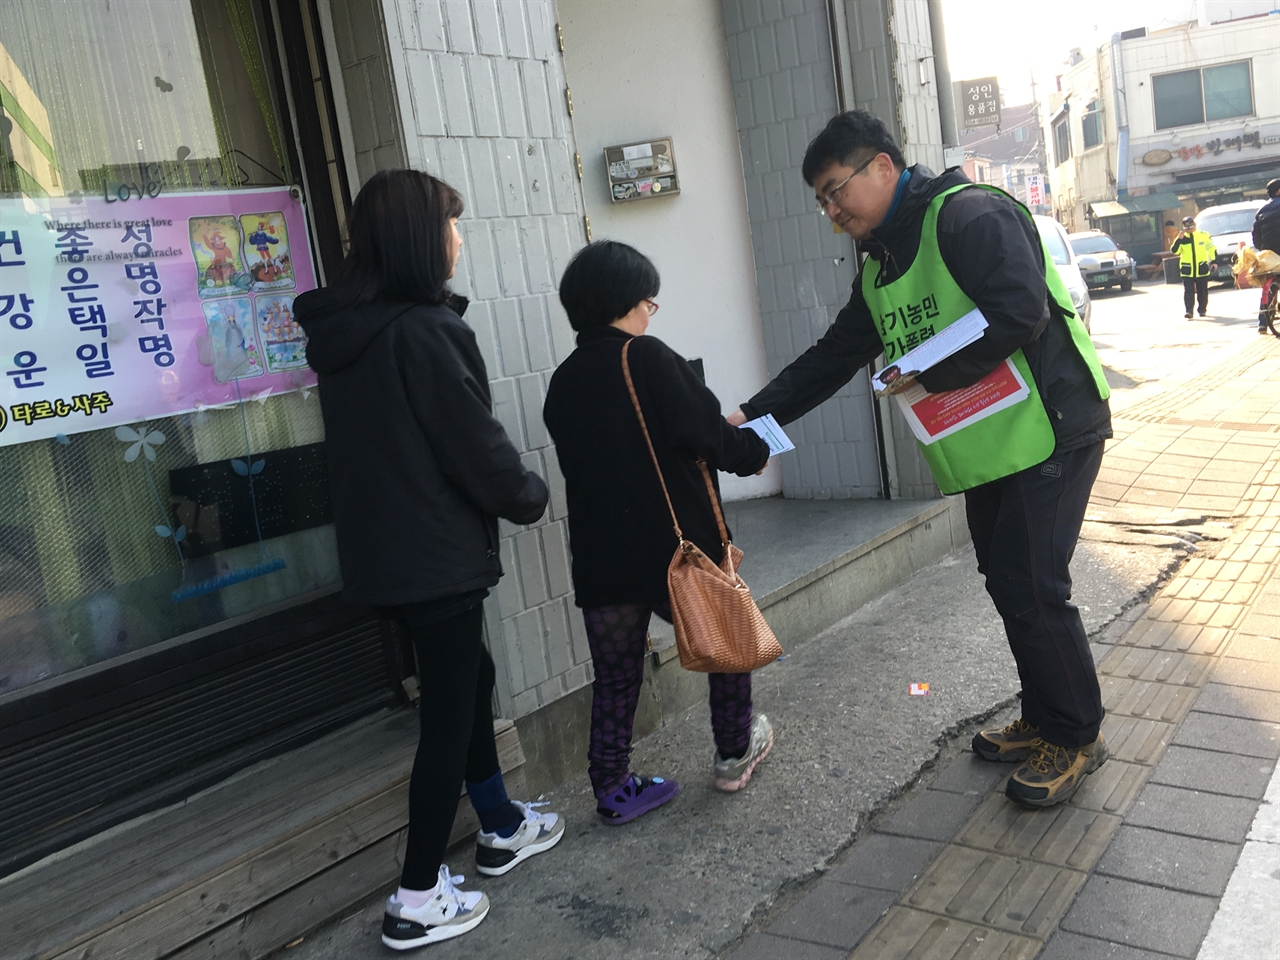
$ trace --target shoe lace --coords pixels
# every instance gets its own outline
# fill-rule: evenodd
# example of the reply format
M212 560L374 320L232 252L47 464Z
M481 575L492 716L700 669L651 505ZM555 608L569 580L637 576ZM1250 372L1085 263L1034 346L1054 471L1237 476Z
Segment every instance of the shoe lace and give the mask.
M1061 766L1057 761L1069 759L1065 748L1050 743L1038 737L1031 745L1032 754L1027 762L1029 767L1037 773L1046 776L1051 770L1065 770L1069 763Z
M522 808L525 820L539 822L544 819L544 815L535 808L546 807L550 805L550 801L535 801L529 802L515 801L516 805Z
M451 874L446 864L442 865L439 870L437 887L438 895L447 900L451 900L460 908L464 906L464 893L457 888L465 881L465 876Z
M1021 718L1017 718L1004 729L1007 734L1022 734L1034 732L1038 729Z

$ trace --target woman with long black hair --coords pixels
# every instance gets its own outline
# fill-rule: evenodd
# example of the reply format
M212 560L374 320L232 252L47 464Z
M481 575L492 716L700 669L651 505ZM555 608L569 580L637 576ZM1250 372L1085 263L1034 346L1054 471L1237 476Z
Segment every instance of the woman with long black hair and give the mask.
M498 517L523 525L540 519L549 496L543 479L526 469L493 412L487 373L472 329L461 319L467 302L447 289L462 247L456 224L464 202L450 186L424 172L396 170L377 173L355 199L350 222L350 252L331 286L297 297L296 316L308 334L308 363L318 373L339 558L347 598L379 608L406 631L418 654L421 734L410 783L410 818L401 886L387 903L382 939L389 948L408 949L457 936L475 927L489 911L488 899L479 892L461 892L443 860L463 782L480 820L476 865L482 874L501 875L523 860L555 845L564 834L564 818L507 799L493 739L492 706L495 666L482 641L482 601L500 578Z

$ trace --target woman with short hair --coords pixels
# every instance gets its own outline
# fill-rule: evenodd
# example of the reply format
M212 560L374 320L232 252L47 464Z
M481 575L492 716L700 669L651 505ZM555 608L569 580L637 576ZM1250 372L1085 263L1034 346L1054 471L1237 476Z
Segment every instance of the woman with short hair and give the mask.
M632 725L642 682L648 624L653 613L671 620L666 574L678 542L664 494L623 374L623 350L675 512L685 536L719 565L723 555L721 537L699 459L712 469L748 476L764 469L770 448L755 432L732 428L720 414L720 403L685 359L655 337L644 335L656 305L660 276L648 258L627 244L601 240L581 250L566 269L560 284L560 299L577 334L577 348L556 370L549 387L543 413L565 480L576 604L582 607L595 671L588 768L600 816L606 825L622 825L674 798L681 786L672 780L635 775L630 768ZM764 714L753 716L750 674L709 674L711 716L716 752L710 771L713 786L729 793L743 788L772 746L773 730Z
M347 599L376 607L400 625L414 645L419 666L421 734L410 782L409 824L400 889L387 902L382 941L394 949L409 949L463 934L483 920L490 906L484 894L460 891L443 859L463 783L481 822L476 863L482 874L500 875L563 837L564 819L507 799L494 742L492 708L495 668L483 641L482 601L500 577L498 517L524 525L540 519L549 496L543 479L527 470L492 410L487 372L472 329L461 319L468 303L448 290L462 247L456 224L464 202L450 186L423 172L396 170L379 172L366 183L354 202L350 222L350 252L330 287L298 296L295 313L308 336L307 359L318 376L339 558Z

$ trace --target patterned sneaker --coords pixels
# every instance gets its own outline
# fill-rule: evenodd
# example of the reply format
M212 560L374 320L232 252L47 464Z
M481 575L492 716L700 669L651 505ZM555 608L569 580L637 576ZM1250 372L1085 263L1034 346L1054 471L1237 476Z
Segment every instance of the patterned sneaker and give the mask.
M1039 737L1039 729L1019 718L1001 729L984 730L975 735L972 741L972 749L979 756L986 760L1000 762L1020 762L1028 759L1032 751L1032 745Z
M455 937L474 929L486 917L490 907L489 899L481 892L461 892L457 887L466 879L460 875L451 875L447 866L442 865L432 897L421 907L413 908L402 903L393 896L387 902L382 931L382 941L387 947L397 950L408 950Z
M680 792L680 783L659 777L643 778L633 774L630 780L620 788L606 797L598 799L597 812L607 825L620 825L629 822L671 800Z
M542 802L524 803L516 801L524 811L524 820L514 834L508 838L501 837L496 833L479 832L477 839L476 860L478 872L488 876L501 876L525 859L554 847L563 838L565 823L561 816L553 812L541 813L533 808L548 805Z
M1014 772L1006 786L1006 796L1021 806L1034 809L1052 806L1067 801L1077 791L1084 777L1099 768L1110 755L1101 734L1094 743L1084 747L1066 748L1038 739L1034 741L1031 757Z
M757 765L770 754L774 738L772 726L766 715L757 713L753 721L749 746L744 756L736 759L726 760L716 753L714 765L714 788L726 792L735 792L743 788L749 781Z

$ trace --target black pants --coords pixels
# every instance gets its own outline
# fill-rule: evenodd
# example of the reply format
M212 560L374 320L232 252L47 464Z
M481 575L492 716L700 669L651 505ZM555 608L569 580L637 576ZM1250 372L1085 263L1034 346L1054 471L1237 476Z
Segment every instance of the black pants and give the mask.
M424 615L423 605L404 605L387 611L406 629L417 653L421 694L420 712L420 739L410 780L408 833L401 885L410 890L429 890L435 885L456 813L464 780L480 783L500 772L493 732L492 701L495 679L494 663L482 640L483 608L478 605L447 620L433 621Z
M1103 452L1102 441L1087 447L1052 456L1049 460L1008 477L966 491L966 512L980 572L985 576L987 590L1003 620L1023 689L1023 719L1040 728L1042 738L1063 747L1083 746L1096 741L1103 714L1098 678L1079 611L1070 601L1072 584L1068 569Z
M1193 305L1198 299L1198 309L1200 314L1207 313L1208 289L1209 278L1205 277L1198 278L1188 277L1183 277L1185 313L1189 315L1193 312Z

